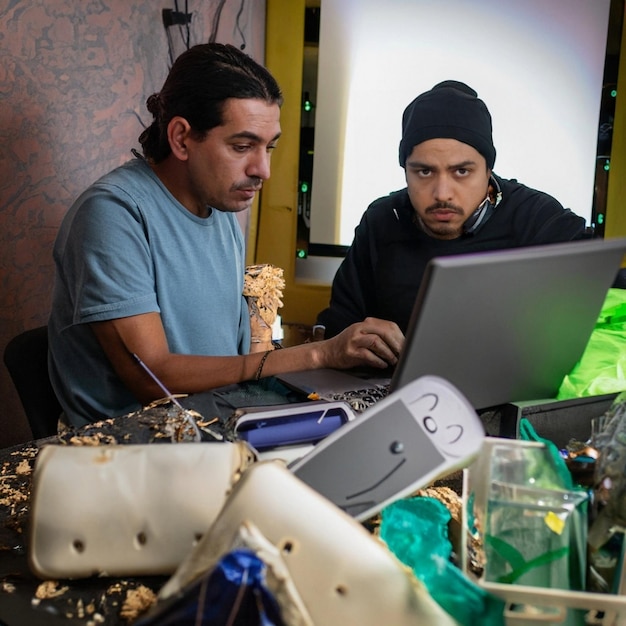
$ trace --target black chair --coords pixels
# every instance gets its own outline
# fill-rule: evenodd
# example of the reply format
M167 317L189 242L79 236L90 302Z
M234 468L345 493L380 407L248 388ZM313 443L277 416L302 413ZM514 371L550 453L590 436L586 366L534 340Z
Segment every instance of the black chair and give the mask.
M47 361L48 347L47 326L42 326L21 333L9 341L4 352L4 362L8 370L22 404L34 438L37 439L55 435L58 427L58 421L62 409L53 389L49 378Z

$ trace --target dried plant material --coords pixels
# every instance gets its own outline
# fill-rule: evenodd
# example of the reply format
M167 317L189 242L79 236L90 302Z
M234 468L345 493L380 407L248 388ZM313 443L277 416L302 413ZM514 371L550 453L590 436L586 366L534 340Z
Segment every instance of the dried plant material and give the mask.
M86 622L86 626L97 626L105 623L105 617L99 613L94 613L91 618L91 619Z
M15 593L16 589L15 585L12 583L5 581L3 581L0 585L0 591L5 593L9 593L10 594Z
M70 443L75 446L90 446L113 445L117 444L116 440L113 436L104 435L100 433L95 433L97 434L86 436L72 436L69 440Z
M268 264L247 266L245 274L243 294L248 302L251 328L251 352L258 352L272 349L272 327L278 317L278 309L283 306L282 297L282 291L285 286L282 269Z
M119 624L126 623L119 614L128 590L138 586L138 581L121 581L100 590L90 591L71 581L46 580L45 582L18 577L14 580L0 579L0 597L6 597L10 594L28 594L34 611L49 610L61 617L80 621L87 626L97 626L104 623ZM187 441L178 410L167 400L121 417L105 419L76 429L68 427L58 434L54 442L47 442L42 445L78 446L103 446L124 443L152 443L163 434L173 441ZM36 443L30 443L13 450L4 450L0 464L0 515L2 519L0 538L0 554L18 551L24 554L26 550L25 540L30 522L30 501L33 471L41 446ZM211 419L206 419L196 411L187 410L198 423L211 423L211 429L220 430L220 424ZM156 589L152 592L147 585L142 593L135 594L143 598L146 606L151 594L156 598Z
M9 460L4 461L0 469L0 512L7 518L6 526L12 528L19 534L23 534L23 527L28 514L28 504L32 471L32 466L39 450L34 446L27 446L21 450L12 452Z
M283 277L283 269L267 264L247 266L244 279L244 290L243 295L247 298L254 298L260 314L262 318L270 327L275 321L278 309L283 306L282 297L282 291L285 287L285 283Z
M23 461L20 461L16 468L16 474L19 475L27 475L31 473L32 469L29 462L25 459L21 460Z
M38 586L35 592L35 598L40 600L44 599L48 599L58 597L64 594L68 591L69 587L65 586L59 587L59 581L47 580L49 581L45 581Z
M134 621L137 618L156 603L157 597L153 591L144 585L140 585L135 589L128 590L123 604L120 610L120 617L130 622Z
M452 519L460 523L462 520L462 514L463 504L461 496L449 487L437 486L431 486L418 490L414 496L428 497L436 499L446 506L451 515Z

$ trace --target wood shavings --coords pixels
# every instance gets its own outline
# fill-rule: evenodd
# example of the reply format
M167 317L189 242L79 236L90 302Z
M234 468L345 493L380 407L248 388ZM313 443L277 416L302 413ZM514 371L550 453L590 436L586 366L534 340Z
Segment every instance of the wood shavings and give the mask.
M69 439L70 444L76 446L90 446L115 445L118 441L112 436L98 433L93 435L73 436Z
M35 592L35 598L40 600L58 597L64 594L68 591L69 587L66 586L60 587L58 581L49 580L41 583L37 588Z
M282 297L282 291L285 286L282 269L268 264L247 266L244 278L244 288L243 295L249 298L254 298L262 318L270 326L274 323L278 309L283 306Z
M0 507L6 507L6 515L11 520L17 516L24 516L30 493L30 482L32 471L32 464L38 452L37 447L29 446L20 451L12 452L10 460L3 463L0 469Z
M118 594L122 592L124 588L122 582L116 582L108 587L106 591L106 595L110 596L116 594Z
M214 418L207 420L203 418L199 419L197 423L200 428L207 427L213 424L218 423L219 423L219 419L218 417L214 417Z
M23 461L20 461L16 468L16 475L26 475L31 473L32 469L29 462L25 459L21 460Z
M77 429L67 427L53 439L23 445L13 450L3 450L0 464L0 553L23 554L25 550L30 511L31 484L36 460L41 448L49 445L78 446L103 446L121 443L151 443L160 432L177 440L189 440L181 427L188 422L180 420L180 409L174 408L169 399L151 408L146 407L134 413L89 424ZM155 601L158 588L164 582L159 578L153 582L158 586L151 590L153 580L116 581L115 586L96 580L77 583L70 581L42 581L30 576L26 562L20 559L19 566L3 569L0 581L0 598L13 594L29 599L32 611L42 612L49 611L60 617L89 626L104 624L112 626L130 625L132 617L138 615ZM198 412L188 409L197 423L206 421ZM128 593L141 585L142 591Z
M156 603L157 597L153 591L144 585L141 585L136 588L127 591L125 599L120 611L120 617L130 622L134 621L137 618Z
M76 429L69 429L62 435L58 435L59 442L68 445L89 445L94 446L124 444L132 443L143 444L161 440L170 439L174 442L191 441L196 440L196 432L192 425L191 420L196 423L203 417L196 411L187 409L183 411L168 398L164 398L156 401L138 410L119 417L106 420L96 423L88 424Z
M418 490L415 494L415 496L430 497L438 500L446 506L454 520L460 523L462 516L462 512L463 504L460 495L448 487L438 486L432 486Z
M256 265L247 267L244 279L244 289L243 294L246 298L248 304L251 329L251 343L250 352L256 352L269 350L273 349L272 338L272 327L278 317L278 309L283 306L282 297L282 291L284 287L283 270L271 265Z

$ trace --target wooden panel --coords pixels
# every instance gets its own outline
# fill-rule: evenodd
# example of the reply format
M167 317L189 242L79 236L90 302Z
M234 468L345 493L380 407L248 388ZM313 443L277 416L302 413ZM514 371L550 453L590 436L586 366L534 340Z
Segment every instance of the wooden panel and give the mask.
M285 323L312 324L318 312L328 304L331 286L298 284L295 274L300 123L301 123L302 73L304 57L304 36L305 0L267 0L266 64L281 85L285 100L281 113L282 134L279 145L272 158L272 176L264 185L260 200L255 254L255 263L270 263L283 268L285 277L284 306L279 312Z

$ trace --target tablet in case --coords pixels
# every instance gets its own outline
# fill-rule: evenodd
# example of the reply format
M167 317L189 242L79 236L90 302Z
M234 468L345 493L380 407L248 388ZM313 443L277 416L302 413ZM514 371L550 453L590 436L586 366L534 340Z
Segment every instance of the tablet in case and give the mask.
M285 446L297 446L305 444L315 444L350 421L354 419L354 414L347 403L341 402L310 401L302 403L255 408L243 409L243 414L237 419L235 429L238 439L245 441L259 452Z

